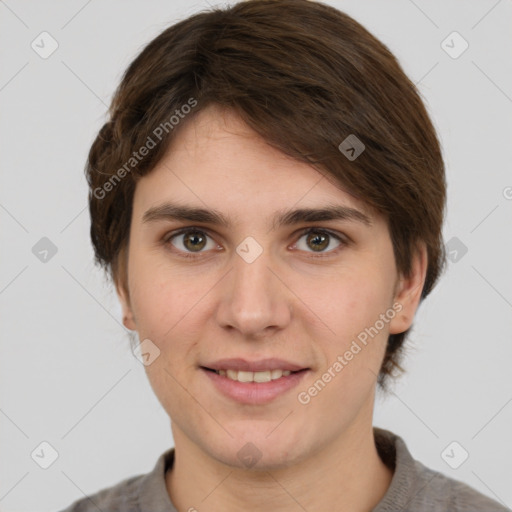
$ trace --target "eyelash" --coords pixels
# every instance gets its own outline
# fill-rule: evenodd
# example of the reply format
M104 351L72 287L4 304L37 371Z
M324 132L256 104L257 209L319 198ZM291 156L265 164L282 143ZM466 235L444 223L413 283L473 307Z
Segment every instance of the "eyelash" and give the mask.
M320 253L316 254L312 253L309 257L314 258L324 258L329 257L341 250L345 246L349 244L349 240L345 237L326 229L313 227L303 228L299 234L298 240L309 233L316 233L330 236L340 242L340 245L336 248L324 253ZM163 239L163 243L165 246L172 245L171 242L175 237L191 232L196 232L207 235L208 237L213 238L209 233L209 232L201 228L187 227L179 230L168 233ZM202 252L197 253L185 252L173 247L172 251L182 257L190 259L196 259L202 257Z

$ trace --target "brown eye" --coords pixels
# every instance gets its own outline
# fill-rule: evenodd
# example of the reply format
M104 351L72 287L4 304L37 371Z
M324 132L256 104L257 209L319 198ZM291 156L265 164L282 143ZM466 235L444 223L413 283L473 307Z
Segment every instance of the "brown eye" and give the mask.
M315 251L321 251L328 247L329 243L329 236L322 233L309 233L307 236L307 244Z
M318 256L328 256L332 253L335 253L340 248L347 244L342 237L330 232L316 228L307 228L302 233L296 245L298 249L311 253L319 253ZM304 237L305 239L305 244L301 247L301 242ZM333 247L331 246L333 241L338 243Z
M183 243L185 247L189 250L194 251L199 251L204 248L206 242L206 238L199 232L189 232L184 234Z
M205 252L209 249L213 249L216 245L212 240L209 247L208 244L210 238L205 232L195 229L183 229L178 232L173 234L165 239L165 244L171 244L177 251L186 255Z

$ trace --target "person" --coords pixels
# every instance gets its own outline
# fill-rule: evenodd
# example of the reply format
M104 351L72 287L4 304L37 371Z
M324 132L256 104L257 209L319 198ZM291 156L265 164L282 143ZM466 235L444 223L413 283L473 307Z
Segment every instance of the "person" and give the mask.
M446 185L441 146L418 91L387 48L350 16L322 3L304 0L249 0L195 14L167 28L144 48L127 69L113 99L107 120L91 147L86 168L95 261L111 276L123 309L123 323L132 333L133 350L141 359L153 390L170 419L175 446L161 455L150 473L137 475L71 504L65 512L104 510L159 512L296 510L391 511L502 511L506 508L463 483L447 477L414 460L401 436L372 425L376 387L386 391L390 381L404 371L400 358L418 306L432 290L445 266L442 226L445 213Z

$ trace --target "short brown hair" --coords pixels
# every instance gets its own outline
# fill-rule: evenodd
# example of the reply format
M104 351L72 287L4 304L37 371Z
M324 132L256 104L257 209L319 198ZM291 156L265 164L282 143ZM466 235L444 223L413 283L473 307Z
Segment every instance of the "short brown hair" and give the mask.
M421 299L429 294L445 265L445 255L442 235L446 190L443 159L437 136L418 92L388 48L348 15L319 2L303 0L247 0L223 9L216 8L196 14L169 27L146 46L127 69L112 101L108 118L91 147L86 168L91 220L91 234L96 260L114 281L127 291L125 262L131 218L133 196L137 180L151 171L162 157L177 131L207 105L213 104L232 109L270 145L299 160L310 164L369 206L384 215L388 224L398 272L407 277L410 273L412 257L420 242L425 244L428 256L428 267ZM403 369L399 363L407 331L390 336L377 383L385 390L387 377ZM365 146L364 152L350 161L338 147L349 135L355 135ZM133 153L144 146L151 149L142 157Z

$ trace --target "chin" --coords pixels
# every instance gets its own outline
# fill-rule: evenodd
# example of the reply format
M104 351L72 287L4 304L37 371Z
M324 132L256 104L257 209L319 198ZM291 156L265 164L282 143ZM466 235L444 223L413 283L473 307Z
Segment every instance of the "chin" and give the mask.
M277 435L277 430L268 435L275 427L262 429L254 429L252 434L247 430L226 440L219 445L205 447L213 458L231 467L256 471L261 470L274 470L286 468L296 463L306 456L303 437L299 442L292 433L284 430Z

